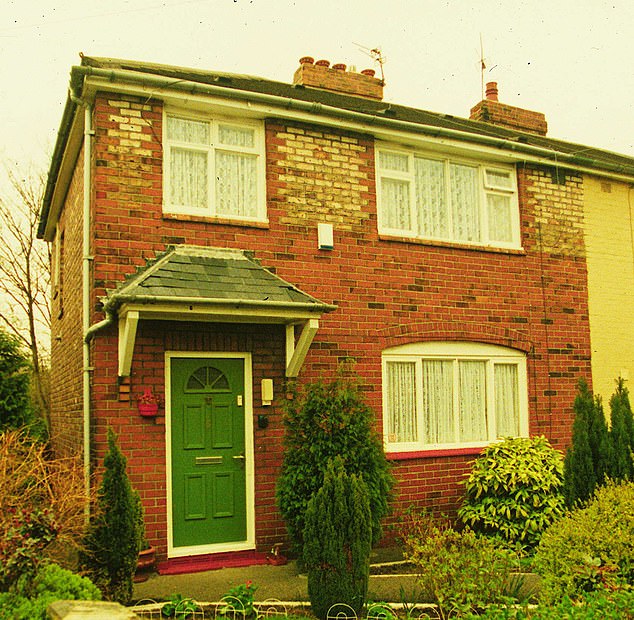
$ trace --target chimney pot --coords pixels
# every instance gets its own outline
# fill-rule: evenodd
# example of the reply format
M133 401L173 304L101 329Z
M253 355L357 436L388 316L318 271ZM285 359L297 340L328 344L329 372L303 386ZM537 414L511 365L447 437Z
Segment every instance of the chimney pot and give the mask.
M374 77L375 73L375 70L373 69L365 69L361 71L361 74L371 77Z
M335 64L331 67L335 70L341 71L345 71L346 69L346 64L340 63L336 64Z
M330 61L326 60L319 60L314 63L318 66L324 67L328 68L330 65Z
M314 62L314 58L309 56L305 56L301 58L300 57L299 63L300 61L300 65L303 64L311 64L311 66Z
M486 85L486 99L493 101L498 101L498 87L497 82L488 82Z

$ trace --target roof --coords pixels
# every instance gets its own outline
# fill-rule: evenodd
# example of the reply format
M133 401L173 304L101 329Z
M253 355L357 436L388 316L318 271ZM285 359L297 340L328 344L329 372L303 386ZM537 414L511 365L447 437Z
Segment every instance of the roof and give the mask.
M334 310L335 306L329 305L303 292L263 267L245 252L231 249L191 246L174 246L129 278L105 299L105 308L111 309L123 303L142 304L199 303L208 304L221 304L311 310L322 312Z
M352 119L367 126L369 132L374 127L394 128L428 135L445 137L469 143L479 143L508 152L523 153L560 166L574 166L604 174L608 173L634 179L634 158L593 147L497 126L492 124L361 97L332 92L317 88L280 82L253 76L195 69L119 59L82 56L81 66L73 67L71 73L71 93L67 101L54 151L44 198L38 235L43 237L54 191L68 142L73 121L78 112L77 96L82 96L85 81L91 77L100 78L107 83L107 88L117 91L117 83L150 87L154 91L177 91L193 94L208 94L246 101L256 100L266 102L268 106L288 110L299 109L310 114L316 121L333 123L336 118Z

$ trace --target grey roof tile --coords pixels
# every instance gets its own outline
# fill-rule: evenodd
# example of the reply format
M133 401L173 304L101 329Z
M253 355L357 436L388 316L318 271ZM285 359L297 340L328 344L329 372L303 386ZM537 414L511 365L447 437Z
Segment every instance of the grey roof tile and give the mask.
M244 303L255 302L270 302L271 306L278 304L307 304L326 311L334 308L295 287L264 268L243 252L229 249L177 245L130 277L108 296L106 304L115 304L123 300L130 302L169 302L181 298L210 302L228 300L237 300Z

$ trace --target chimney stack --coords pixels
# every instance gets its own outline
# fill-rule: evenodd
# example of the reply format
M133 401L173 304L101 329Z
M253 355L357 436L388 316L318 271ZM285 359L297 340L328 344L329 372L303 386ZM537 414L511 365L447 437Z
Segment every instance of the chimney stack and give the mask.
M486 87L486 97L470 110L470 119L485 122L499 126L545 136L547 132L547 123L544 114L504 104L499 102L497 82L487 82Z
M300 59L300 66L295 72L292 84L315 88L348 95L363 97L376 100L383 100L383 82L374 76L374 71L370 69L364 70L360 73L346 70L346 65L341 63L335 63L331 68L329 60L319 60L315 62L312 57L307 56Z

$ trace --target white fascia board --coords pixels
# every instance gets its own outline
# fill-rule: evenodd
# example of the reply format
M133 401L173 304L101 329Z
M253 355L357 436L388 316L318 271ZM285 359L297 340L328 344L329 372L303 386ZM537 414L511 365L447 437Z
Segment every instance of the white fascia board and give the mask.
M286 324L310 319L321 313L302 309L249 307L247 303L241 306L236 306L221 304L165 304L124 304L119 311L119 315L132 311L137 311L140 319L213 322Z
M75 169L75 165L83 144L84 120L83 110L80 109L80 113L75 114L67 142L59 169L59 173L50 203L50 209L47 218L46 226L43 237L44 241L51 242L54 240L58 219L68 191Z

